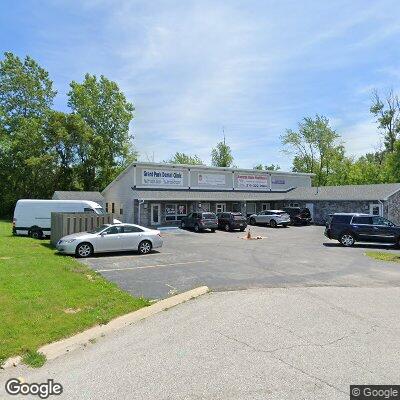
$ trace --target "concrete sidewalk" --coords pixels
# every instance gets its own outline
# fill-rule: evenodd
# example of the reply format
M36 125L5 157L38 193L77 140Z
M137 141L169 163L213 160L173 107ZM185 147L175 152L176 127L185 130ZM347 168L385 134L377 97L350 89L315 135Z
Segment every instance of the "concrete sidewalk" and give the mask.
M142 321L104 338L82 350L78 350L58 359L49 362L37 371L22 366L0 373L0 398L16 399L4 393L4 382L11 377L23 377L26 382L44 382L51 377L65 387L62 399L247 399L348 399L349 384L398 384L400 380L400 317L400 288L356 288L320 287L316 288L260 289L208 294Z

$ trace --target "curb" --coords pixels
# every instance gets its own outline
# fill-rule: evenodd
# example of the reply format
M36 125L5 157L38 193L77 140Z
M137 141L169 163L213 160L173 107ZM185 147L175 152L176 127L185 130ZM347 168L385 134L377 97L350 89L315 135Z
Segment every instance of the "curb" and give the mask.
M149 306L119 317L115 318L105 325L95 326L73 336L62 340L45 345L37 350L45 355L47 360L52 360L79 348L84 348L93 340L118 330L163 311L205 294L210 291L207 286L203 286L159 301ZM7 359L3 364L2 369L14 367L21 363L23 357L18 356Z

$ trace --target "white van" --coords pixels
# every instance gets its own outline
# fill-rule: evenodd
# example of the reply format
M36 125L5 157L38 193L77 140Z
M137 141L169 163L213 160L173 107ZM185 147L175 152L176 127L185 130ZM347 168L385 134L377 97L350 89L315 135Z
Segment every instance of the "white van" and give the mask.
M104 209L98 204L94 202L82 200L36 200L23 199L18 200L14 211L13 226L13 233L17 235L28 235L37 238L41 238L45 236L50 236L51 230L51 212L92 212L98 214L105 214Z

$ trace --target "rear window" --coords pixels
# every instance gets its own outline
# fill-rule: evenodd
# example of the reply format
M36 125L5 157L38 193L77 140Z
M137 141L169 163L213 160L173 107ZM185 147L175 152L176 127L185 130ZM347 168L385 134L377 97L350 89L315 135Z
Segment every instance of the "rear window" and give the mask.
M234 216L233 216L235 220L239 220L244 219L243 215L241 214L234 214Z
M216 215L212 213L203 213L202 216L203 219L215 219L216 217Z
M341 223L346 224L350 223L351 219L352 219L352 215L333 215L332 218L331 222L334 223Z

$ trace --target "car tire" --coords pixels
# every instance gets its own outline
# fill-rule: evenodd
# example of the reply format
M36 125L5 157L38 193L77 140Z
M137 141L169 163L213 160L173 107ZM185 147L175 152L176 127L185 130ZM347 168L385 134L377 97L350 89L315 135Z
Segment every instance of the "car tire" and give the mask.
M286 228L288 227L288 224L282 224L283 227Z
M212 228L211 231L213 233L215 233L216 229L214 228Z
M198 233L199 231L200 233L200 228L198 224L195 224L194 227L194 231Z
M148 240L143 240L143 241L139 243L138 250L139 254L145 255L150 253L152 249L152 243Z
M90 243L84 242L82 243L81 243L76 247L75 256L79 258L85 258L89 257L93 255L93 247Z
M250 222L249 220L251 226L252 224L253 226L256 225L256 221L255 218L250 218Z
M345 232L347 233L343 233L340 237L340 240L339 240L342 245L346 247L350 247L354 245L355 241L354 235L352 233L348 232Z
M180 229L185 229L186 227L186 225L184 221L181 221L180 227L182 228Z
M240 231L243 232L245 231L245 228L240 228Z
M28 234L29 236L35 239L42 239L43 237L43 231L39 229L33 229L28 232Z
M270 227L275 228L277 227L277 225L276 221L272 219L270 222Z
M231 231L231 228L229 224L227 223L226 225L225 223L224 230L227 232Z

